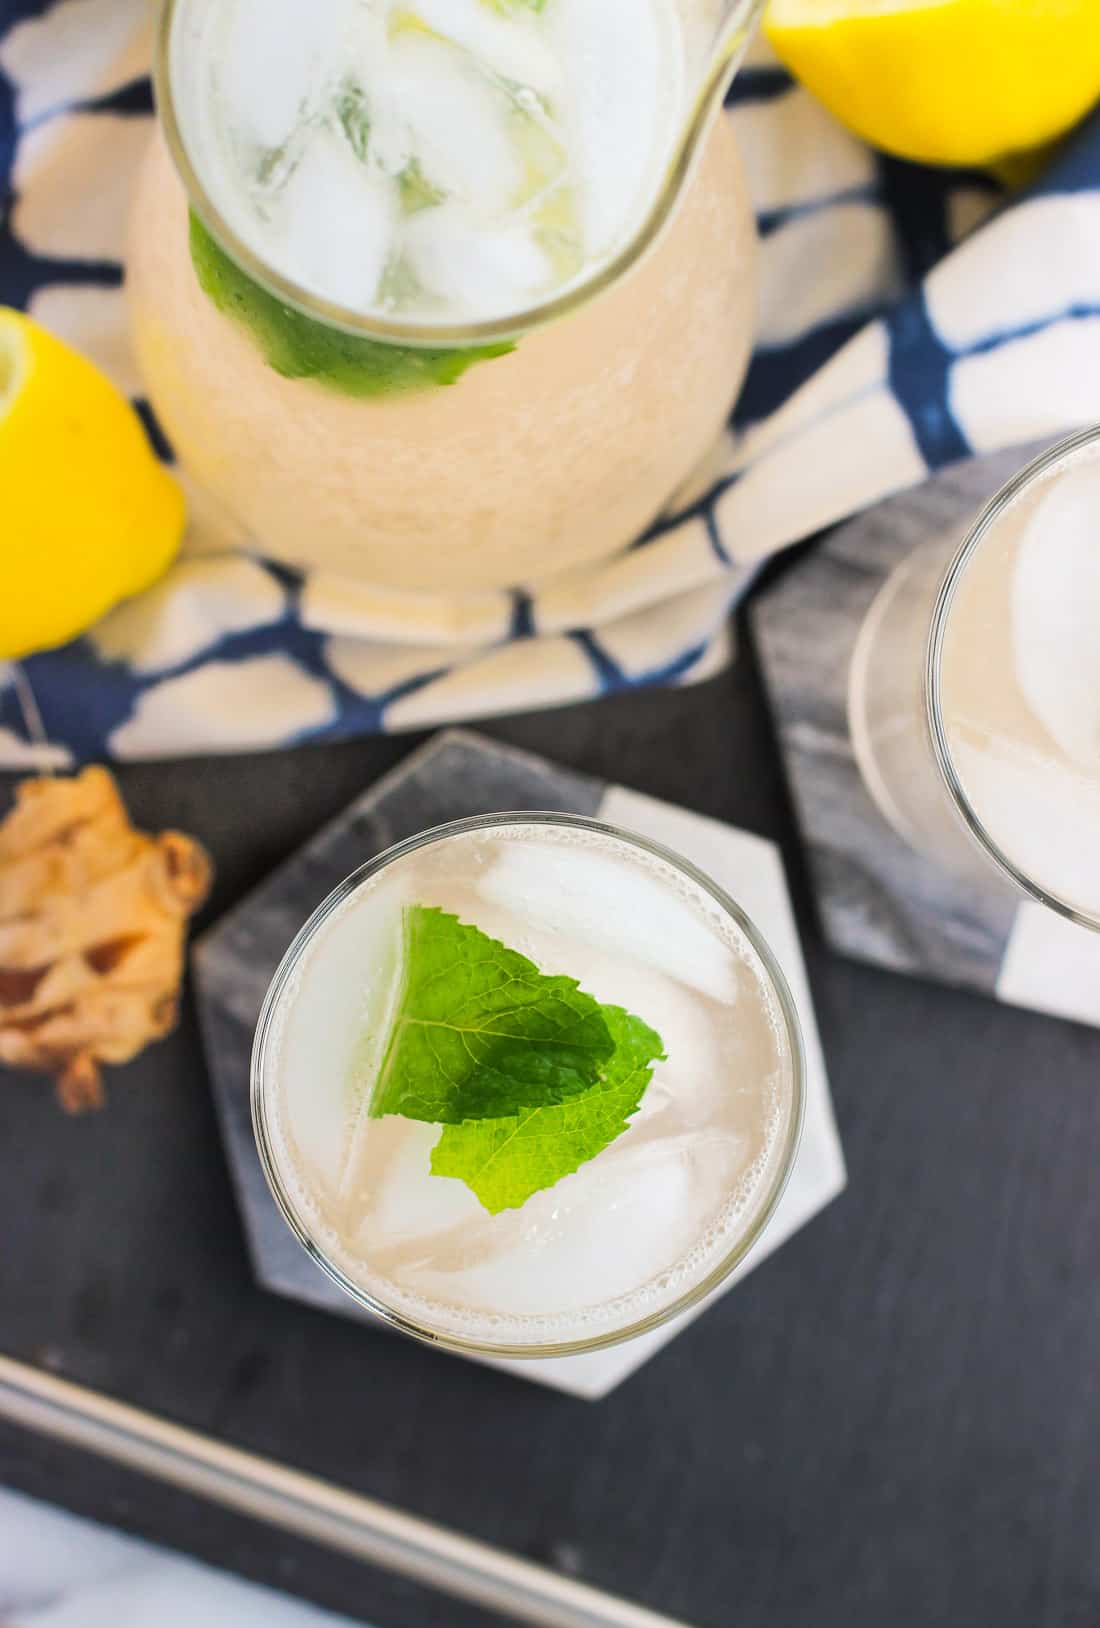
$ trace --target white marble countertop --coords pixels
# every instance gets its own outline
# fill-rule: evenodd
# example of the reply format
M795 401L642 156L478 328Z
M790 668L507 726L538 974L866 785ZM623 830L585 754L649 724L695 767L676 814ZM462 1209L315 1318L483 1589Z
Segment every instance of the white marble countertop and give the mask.
M258 1587L28 1498L0 1489L0 1628L176 1628L348 1628L358 1628L349 1619L328 1614L286 1596Z

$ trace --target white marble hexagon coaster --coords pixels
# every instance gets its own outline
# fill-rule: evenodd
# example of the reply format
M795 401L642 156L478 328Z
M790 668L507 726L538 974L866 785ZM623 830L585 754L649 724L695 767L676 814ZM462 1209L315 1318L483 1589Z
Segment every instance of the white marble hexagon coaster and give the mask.
M771 1224L736 1276L753 1269L845 1187L845 1170L807 978L780 855L773 843L672 806L583 776L461 730L440 735L372 788L216 926L195 946L194 961L203 1034L225 1142L257 1279L269 1290L349 1317L368 1318L325 1276L293 1239L268 1192L253 1142L248 1103L248 1070L253 1031L268 983L287 945L313 908L352 870L396 841L449 819L509 809L549 809L598 817L667 844L698 864L743 905L764 934L790 982L803 1027L808 1062L806 1124L795 1170ZM670 1340L704 1307L649 1335L600 1353L541 1361L493 1363L516 1374L592 1400L606 1394Z

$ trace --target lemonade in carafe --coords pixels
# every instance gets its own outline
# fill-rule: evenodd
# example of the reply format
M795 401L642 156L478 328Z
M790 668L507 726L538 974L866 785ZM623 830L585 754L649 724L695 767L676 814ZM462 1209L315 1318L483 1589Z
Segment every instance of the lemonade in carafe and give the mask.
M250 546L295 566L316 566L392 589L449 593L533 583L620 551L648 524L721 429L743 374L751 336L753 227L729 122L711 117L743 47L751 0L203 0L168 0L161 14L156 71L162 126L139 183L127 272L136 343L149 395L191 479Z

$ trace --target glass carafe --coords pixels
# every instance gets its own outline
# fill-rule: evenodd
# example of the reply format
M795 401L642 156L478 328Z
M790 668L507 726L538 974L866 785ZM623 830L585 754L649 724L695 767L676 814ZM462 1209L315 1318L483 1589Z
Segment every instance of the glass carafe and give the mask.
M687 67L683 105L656 183L627 241L556 295L521 313L459 326L404 322L328 304L266 264L227 226L194 164L180 119L181 82L204 69L187 23L215 0L164 0L159 16L155 74L160 124L139 182L129 247L127 281L138 357L149 397L192 483L248 547L291 566L328 571L390 590L440 594L528 585L617 553L644 530L721 430L740 387L750 351L754 309L754 226L730 120L716 117L761 0L661 0L677 9ZM233 292L216 301L197 273L195 233L220 266L328 352L394 359L399 373L425 356L430 377L416 388L348 390L338 376L298 376L234 311Z

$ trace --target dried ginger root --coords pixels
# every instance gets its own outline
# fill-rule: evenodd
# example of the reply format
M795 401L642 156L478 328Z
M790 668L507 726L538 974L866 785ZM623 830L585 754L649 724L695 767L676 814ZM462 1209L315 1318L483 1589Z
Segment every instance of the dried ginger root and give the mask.
M213 869L203 848L188 837L172 831L153 837L133 829L112 775L94 766L75 778L32 779L17 786L15 807L0 825L0 1064L55 1074L60 1102L72 1114L102 1105L101 1063L125 1063L175 1026L187 923L208 892Z

